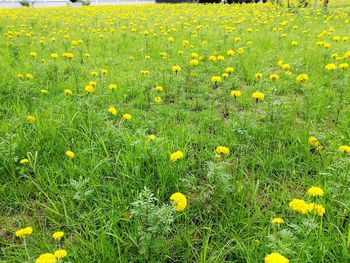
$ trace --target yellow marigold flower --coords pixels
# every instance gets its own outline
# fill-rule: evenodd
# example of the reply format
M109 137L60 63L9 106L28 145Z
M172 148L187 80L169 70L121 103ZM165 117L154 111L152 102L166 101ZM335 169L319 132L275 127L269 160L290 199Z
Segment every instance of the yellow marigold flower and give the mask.
M234 72L234 68L232 67L227 67L225 70L226 73L230 73Z
M109 71L105 69L101 69L100 71L101 75L106 75L108 72Z
M284 70L286 70L290 69L290 64L283 64L281 68Z
M113 115L116 115L118 111L117 110L115 107L109 107L108 112L109 112Z
M127 113L123 115L123 119L126 120L131 120L132 119L132 115L131 114L127 114Z
M68 59L72 59L74 57L73 53L65 53L61 56L64 58Z
M150 73L150 71L148 70L141 70L140 73L145 76L145 75L149 75Z
M271 222L274 224L280 224L284 223L284 220L281 218L273 218Z
M175 152L170 155L170 160L174 162L178 160L183 158L184 156L183 152L178 150L178 151Z
M235 51L233 50L228 50L227 53L228 56L233 56L235 53Z
M297 46L298 44L298 42L296 41L292 41L291 44L293 46Z
M275 74L271 74L269 77L270 80L273 81L279 80L280 76L279 78L279 75Z
M319 146L319 142L317 138L314 136L310 136L308 139L308 144L313 147L317 147Z
M292 72L290 71L285 71L285 75L287 76L291 76L292 74Z
M145 56L144 59L146 60L150 60L152 58L149 56Z
M90 58L92 56L88 53L86 53L83 55L87 58Z
M329 65L328 63L325 67L326 70L329 71L334 71L338 68L337 67L335 64L331 63Z
M297 76L296 81L298 84L303 83L308 81L308 75L306 74L301 74Z
M172 71L176 73L176 74L180 72L181 71L181 67L180 66L176 66L176 65L172 67Z
M320 197L324 195L324 193L323 189L322 189L318 187L312 186L314 187L309 188L307 192L308 195L311 196L316 197Z
M289 207L293 210L302 214L305 214L309 212L309 207L307 203L304 200L300 199L294 199L289 203Z
M33 79L33 75L29 73L28 72L25 76L28 80L32 80Z
M189 43L189 41L187 40L183 40L182 42L183 46L187 46Z
M108 87L108 89L112 91L116 89L117 89L117 85L115 84L110 84Z
M24 75L19 73L17 74L17 78L22 79L24 78Z
M230 93L230 95L234 97L235 98L239 97L240 95L241 97L241 92L238 90L232 90Z
M193 59L197 59L198 58L198 54L196 52L192 52L190 57Z
M46 253L41 255L36 259L35 263L56 263L57 261L56 257L52 254L50 253Z
M147 137L148 141L154 141L156 138L156 136L152 134L153 135L150 135Z
M173 37L169 37L168 40L169 43L173 43L174 42L174 38Z
M61 259L67 256L67 251L62 249L56 251L55 250L54 255L57 259Z
M90 72L90 74L93 78L94 77L98 76L98 72L94 71Z
M209 56L208 60L211 62L215 62L216 61L216 57L214 56Z
M154 98L154 102L158 104L160 104L162 101L161 97L158 96Z
M198 61L197 59L193 59L190 61L190 65L194 67L195 66L197 66L199 62Z
M162 92L163 91L163 87L159 85L158 84L155 88L156 91L158 92Z
M27 236L32 234L33 232L33 231L32 227L27 227L16 231L15 233L16 237L25 238Z
M72 90L68 89L65 89L64 92L66 95L72 95L73 91L72 93Z
M272 253L266 256L264 260L265 263L289 263L289 260L285 257L279 253L275 252L273 253Z
M350 146L344 145L343 145L339 147L339 150L344 153L350 153Z
M229 75L228 74L228 73L224 73L220 76L225 79L226 77L227 79Z
M89 85L88 85L86 86L85 86L84 90L86 91L84 92L91 93L95 92L95 88L93 86Z
M70 158L74 158L75 156L74 152L70 150L67 150L66 152L66 156Z
M264 100L265 96L264 93L260 92L255 92L252 94L252 98L256 100L257 102L260 101Z
M64 232L62 231L58 231L54 233L53 233L52 237L56 240L58 241L61 240L64 235Z
M262 79L263 78L263 74L261 73L256 73L255 76L256 79Z
M216 151L217 154L223 154L228 155L230 152L229 148L224 146L218 146L215 151Z
M170 200L175 210L180 212L184 210L186 208L187 204L187 200L186 196L179 192L176 192L170 196Z
M220 82L221 82L221 77L219 76L213 76L211 79L211 81L215 83L216 84Z
M48 92L46 89L42 89L39 91L43 94L47 94Z
M59 57L57 53L53 53L49 56L53 59L57 59Z
M345 70L346 69L350 66L349 65L348 63L342 63L339 65L339 69Z
M132 56L130 56L129 59L130 61L134 61L136 59Z
M26 158L25 158L21 160L20 159L20 164L26 164L30 161Z
M277 63L278 66L281 67L283 66L284 62L283 60L279 60Z
M323 45L323 47L326 49L328 49L332 46L328 43L324 42Z
M217 57L218 62L219 61L224 61L225 60L224 56L220 55Z
M37 55L37 53L35 52L30 52L30 56L32 57L36 57Z
M33 123L37 122L36 121L36 118L34 116L28 115L26 118L28 122Z

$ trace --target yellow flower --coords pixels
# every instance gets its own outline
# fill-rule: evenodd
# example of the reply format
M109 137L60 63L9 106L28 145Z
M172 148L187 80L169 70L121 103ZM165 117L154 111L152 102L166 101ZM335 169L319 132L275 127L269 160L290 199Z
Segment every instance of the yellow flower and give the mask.
M72 59L74 57L73 53L65 53L61 56L64 58L68 59Z
M264 260L265 263L289 263L289 260L285 257L279 253L273 252L275 253L272 253L266 256Z
M116 88L117 90L117 85L115 84L110 84L108 87L109 90L114 91Z
M61 259L67 256L67 251L62 249L56 251L55 250L54 255L57 259Z
M211 62L215 62L216 61L216 57L214 56L209 56L208 60Z
M32 234L33 232L33 231L32 227L27 227L16 231L15 233L16 237L26 238L25 237Z
M217 154L223 154L228 155L230 152L229 148L224 146L218 146L215 151L216 151Z
M296 81L298 84L303 83L308 81L308 75L306 74L301 74L297 76Z
M57 53L53 53L49 56L53 59L57 59L59 57Z
M309 203L308 206L308 211L318 215L322 217L325 213L325 209L321 204Z
M197 66L199 62L198 61L197 59L193 59L190 61L190 65L194 67L195 66Z
M274 224L280 224L284 223L284 220L281 218L273 218L271 222Z
M187 200L186 196L179 192L176 192L170 196L170 200L175 210L180 212L184 210L186 208L187 204Z
M47 253L40 255L39 258L36 259L35 263L56 263L57 261L56 257L52 254L50 253Z
M36 118L34 116L28 115L26 118L28 122L32 123L32 124L36 122Z
M132 115L128 114L124 114L122 118L125 120L131 120L132 119Z
M159 85L158 84L155 88L156 91L158 92L162 92L163 91L163 87Z
M74 152L70 150L67 150L66 152L66 156L70 158L74 158L75 156Z
M320 197L324 195L324 193L323 189L322 189L318 187L312 186L314 187L309 188L307 192L308 195L311 196L316 197Z
M234 97L235 98L239 97L240 95L241 97L241 92L238 90L232 90L230 93L230 95Z
M296 41L292 41L291 44L293 46L297 46L298 44L298 42Z
M331 63L329 65L328 63L325 67L326 70L329 71L334 71L338 68L337 67L335 64Z
M154 98L154 102L158 104L160 104L162 101L161 97L158 96Z
M65 89L64 92L66 95L72 95L73 91L72 93L72 90L68 89Z
M284 70L286 70L290 69L290 64L283 64L281 68Z
M252 98L256 100L256 101L260 101L264 100L265 96L264 93L260 92L255 92L252 94Z
M84 90L86 91L84 92L91 93L95 92L95 88L93 86L89 85L88 85L86 86L85 86Z
M350 146L344 145L343 145L339 147L339 150L344 153L350 153Z
M141 70L140 73L145 76L145 75L149 75L150 73L150 71L148 70Z
M101 75L106 75L108 72L109 71L105 69L101 69L100 71Z
M217 58L218 61L224 61L225 57L224 59L224 56L219 55Z
M39 91L43 94L47 94L48 92L46 89L42 89Z
M232 67L227 67L225 70L226 73L230 73L234 72L234 68Z
M169 43L173 43L174 42L174 38L173 37L169 37L168 40Z
M221 82L221 77L219 76L213 76L211 79L211 81L215 83L216 84L220 82Z
M37 53L35 52L30 52L30 56L32 57L36 57L37 55Z
M279 75L275 74L271 74L269 77L270 80L273 81L279 80L280 76L279 78Z
M317 138L314 136L310 136L308 139L308 144L313 147L317 147L319 146L319 142Z
M190 57L193 59L197 59L198 58L198 54L196 52L192 52Z
M178 160L183 158L184 156L183 152L178 150L178 151L175 152L170 155L170 160L174 162Z
M302 214L305 214L309 212L309 207L307 203L304 200L300 199L294 199L289 203L289 207L293 210Z
M20 164L26 164L30 161L26 158L25 158L21 160L20 159Z
M91 73L90 71L90 76L94 77L98 76L98 72L94 71L92 71Z
M17 78L22 79L24 78L24 75L19 73L17 74Z
M54 239L58 241L61 240L64 235L64 232L60 231L56 232L51 236L54 238Z
M347 63L341 63L339 66L340 69L344 70L348 68L349 66L349 64Z
M33 75L29 73L27 73L26 75L25 73L25 78L29 79L27 80L32 80L33 79Z
M89 81L89 84L88 85L95 87L97 84L97 82L95 81Z
M109 112L113 115L116 115L118 111L117 110L115 107L109 107L108 112Z
M148 141L154 141L156 138L156 136L154 135L150 135L147 137Z
M176 65L172 67L172 71L176 73L176 74L180 72L181 71L181 67L180 66L176 66Z
M244 48L238 48L237 51L238 54L243 54L244 52Z
M263 78L263 74L261 73L256 73L255 76L256 79L262 79Z

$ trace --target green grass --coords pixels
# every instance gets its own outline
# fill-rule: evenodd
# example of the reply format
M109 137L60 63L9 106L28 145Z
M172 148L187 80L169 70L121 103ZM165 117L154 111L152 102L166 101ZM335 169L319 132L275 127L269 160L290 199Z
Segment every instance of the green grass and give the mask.
M350 144L349 70L329 72L324 69L326 64L350 63L343 55L349 51L349 42L332 40L334 36L349 37L349 7L320 11L289 9L268 5L134 5L122 6L70 8L0 9L0 258L0 262L34 262L42 253L52 253L60 247L68 251L64 262L263 262L265 256L277 251L293 262L349 262L350 230L349 216L350 196L349 155L338 150L339 146ZM291 210L288 205L292 199L297 198L313 201L305 192L312 186L320 186L326 194L315 200L327 209L323 217L310 213L303 215ZM169 205L169 197L178 190L188 198L188 205L183 212L176 212ZM32 225L34 233L26 238L29 260L26 255L23 239L15 237L15 230ZM221 76L227 66L236 70L216 86L211 81L211 76ZM317 137L323 148L315 153L307 142L310 135ZM217 158L215 150L219 144L230 148L230 155ZM291 65L292 76L287 76L277 63L280 59ZM154 195L155 201L144 201L139 195L147 187ZM97 81L96 92L87 95L83 88L91 81ZM192 51L203 57L195 68L189 65ZM255 91L263 91L266 100L256 103L250 96ZM170 161L169 155L180 149L186 156L175 162ZM309 81L297 86L295 79L301 73L309 74ZM58 230L66 232L62 242L52 240L52 234ZM225 56L225 61L212 63L207 58L216 54ZM107 76L92 77L89 72L108 69ZM232 89L239 89L243 95L234 100L229 94ZM270 222L275 217L281 217L286 221L278 227ZM17 73L34 75L32 80L18 79ZM65 51L75 54L72 60L61 58ZM314 44L323 41L331 44L329 50ZM278 74L281 78L275 82L269 81L269 74ZM115 117L107 111L112 105L119 111ZM76 154L72 160L64 155L68 149ZM176 64L183 70L177 74L170 70ZM121 118L126 112L133 116L129 122ZM25 119L29 114L36 118L34 125ZM119 87L113 92L108 89L112 82ZM165 87L163 92L154 91L157 84ZM232 58L225 53L232 48L236 53ZM144 209L135 207L135 201L143 202ZM72 49L72 40L84 41ZM259 72L264 74L262 81L253 77ZM149 134L157 135L155 141L146 140ZM158 105L153 101L159 95L163 102ZM150 70L150 75L142 76L140 70ZM26 157L30 162L25 165L18 163ZM52 53L60 54L56 60L49 58ZM65 89L72 89L73 95L64 94ZM161 58L159 52L167 52L167 58ZM190 44L183 47L182 40L189 40ZM244 48L244 54L237 54L238 48ZM174 37L174 43L168 43L168 37ZM290 44L293 40L298 41L297 47ZM338 54L338 60L331 58L334 53ZM242 39L238 44L233 40L237 37ZM29 52L36 52L37 56L31 57ZM45 44L38 43L42 36ZM227 27L236 28L229 33Z

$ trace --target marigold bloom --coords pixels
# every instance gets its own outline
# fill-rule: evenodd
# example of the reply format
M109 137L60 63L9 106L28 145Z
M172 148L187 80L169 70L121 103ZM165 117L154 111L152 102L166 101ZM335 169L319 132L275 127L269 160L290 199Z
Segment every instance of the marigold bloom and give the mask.
M26 164L30 161L26 158L20 160L20 164Z
M53 233L52 237L56 240L58 241L61 240L64 235L64 232L62 231L58 231L54 233Z
M88 85L86 86L85 86L84 90L86 91L84 92L91 93L95 92L95 88L93 86L89 85Z
M36 259L35 263L55 263L57 262L57 258L52 254L50 253L46 253L41 255Z
M54 255L57 259L61 259L67 256L67 251L62 249L56 251L55 250Z
M90 76L94 77L98 76L98 72L94 71L92 71L91 73L90 71Z
M219 61L224 61L225 60L224 56L220 55L217 57L218 62Z
M170 200L175 210L180 212L184 210L186 208L187 204L187 200L186 196L179 192L175 192L177 193L172 194L170 198Z
M172 67L172 71L176 73L176 74L180 72L181 71L181 67L180 66L176 66L176 65Z
M220 82L221 82L221 77L219 76L213 76L211 79L211 81L215 83L216 84Z
M329 65L328 63L325 67L326 70L329 71L334 71L338 68L337 67L335 64L331 63Z
M60 56L56 53L52 53L50 56L50 58L55 59L56 59Z
M106 75L108 72L109 71L105 69L101 69L100 71L101 75Z
M48 94L48 91L46 89L42 89L39 91L43 94Z
M307 203L304 200L300 199L294 199L289 203L289 207L293 210L302 214L305 214L309 212L309 207Z
M193 66L193 67L198 65L199 63L197 59L193 59L190 61L190 65Z
M117 85L115 84L110 84L108 87L109 90L114 91L116 88L117 90Z
M281 218L273 218L271 222L274 224L280 224L284 223L284 220Z
M36 118L34 116L28 115L26 118L28 122L32 123L32 124L36 122Z
M126 114L128 113L124 114L122 118L125 120L131 120L132 119L132 115L130 114Z
M227 67L225 70L226 73L230 73L234 72L234 68L232 67Z
M118 112L116 108L114 107L109 107L108 112L112 114L113 115L117 115L117 111Z
M264 260L266 260L263 262L268 263L289 263L289 260L285 257L279 253L273 252L275 253L272 253L266 256Z
M72 93L72 90L68 89L65 89L64 92L66 95L72 95L73 91Z
M183 152L179 150L175 152L170 155L170 160L174 162L178 160L183 158L184 156Z
M262 79L263 78L263 74L261 73L256 73L255 76L256 79Z
M343 145L339 147L339 150L344 153L350 153L350 146L344 145Z
M280 76L279 78L279 75L275 74L271 74L269 77L269 78L271 81L275 81L279 80Z
M37 53L35 52L30 52L30 56L32 57L36 57L37 55Z
M214 56L209 56L208 60L211 62L215 62L216 61L216 57Z
M75 156L74 152L70 150L67 150L66 152L66 156L70 158L74 158Z
M18 73L17 76L17 78L22 79L24 78L24 75L20 73Z
M25 78L29 80L32 80L33 79L33 75L29 73L27 73L26 75L25 73Z
M27 236L32 234L33 232L33 231L32 227L25 227L27 228L20 229L15 232L16 237L25 238Z
M350 66L349 65L348 63L342 63L339 65L339 69L345 70L346 69Z
M309 203L308 206L308 211L313 213L322 217L325 213L325 209L321 204Z
M150 135L147 137L148 141L154 141L156 138L156 136L152 134L153 135Z
M64 58L68 59L72 59L74 57L73 53L65 53L61 56Z
M252 98L256 100L257 102L260 101L264 100L265 96L264 93L260 92L255 92L252 94Z
M217 154L223 154L228 155L230 152L229 148L224 146L218 146L215 151L216 151Z
M161 92L163 91L163 87L159 85L158 84L155 88L156 91Z
M322 189L318 187L312 186L314 187L309 188L307 192L308 195L311 196L316 197L320 197L324 195L324 193L323 189Z
M297 76L296 81L299 85L300 84L308 81L308 75L306 74L301 74Z
M238 54L243 54L244 52L244 48L238 48L237 51Z
M228 56L233 56L235 53L235 51L233 50L228 50L227 53Z
M308 144L313 147L318 147L320 145L318 139L314 136L310 136L308 139Z

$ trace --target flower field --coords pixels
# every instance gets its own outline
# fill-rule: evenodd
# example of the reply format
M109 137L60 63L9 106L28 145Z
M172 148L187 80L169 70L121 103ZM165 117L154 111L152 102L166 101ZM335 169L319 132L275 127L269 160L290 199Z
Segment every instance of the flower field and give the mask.
M332 6L332 0L327 12L305 8L290 8L269 4L222 5L130 5L86 7L0 9L0 261L38 263L83 262L185 262L346 263L350 262L350 68L350 5L340 0Z

